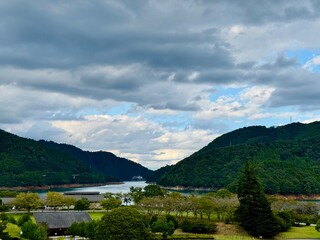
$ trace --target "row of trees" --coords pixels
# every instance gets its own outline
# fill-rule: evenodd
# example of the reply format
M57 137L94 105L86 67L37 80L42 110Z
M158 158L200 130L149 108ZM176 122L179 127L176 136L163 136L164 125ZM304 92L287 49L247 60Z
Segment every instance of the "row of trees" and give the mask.
M47 195L46 200L42 201L37 193L27 192L22 192L17 195L15 199L11 202L11 205L18 209L24 209L28 211L35 210L40 208L44 208L44 206L52 207L55 211L56 210L60 207L65 207L69 210L71 206L74 206L75 211L76 210L84 210L89 209L90 203L87 198L83 198L80 200L76 201L74 197L69 196L65 196L60 193L56 192L48 192Z

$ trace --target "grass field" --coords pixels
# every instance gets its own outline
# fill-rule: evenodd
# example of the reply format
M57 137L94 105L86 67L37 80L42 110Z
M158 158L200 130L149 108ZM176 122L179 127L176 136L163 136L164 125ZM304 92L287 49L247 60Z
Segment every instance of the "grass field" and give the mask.
M250 236L240 227L236 225L230 224L226 224L219 222L221 223L217 223L217 232L214 234L197 234L181 232L183 231L181 229L177 229L172 237L167 238L169 239L206 239L227 240L251 240L256 239L251 236Z
M304 239L320 239L320 233L316 231L314 226L304 226L300 227L292 227L288 232L280 233L278 237L278 238L293 239L299 239L297 238Z
M93 221L94 220L100 220L105 213L106 212L89 212L89 214Z
M12 216L16 221L23 215L27 213L8 213L8 215ZM32 221L32 222L36 223L34 217L32 213L28 213Z

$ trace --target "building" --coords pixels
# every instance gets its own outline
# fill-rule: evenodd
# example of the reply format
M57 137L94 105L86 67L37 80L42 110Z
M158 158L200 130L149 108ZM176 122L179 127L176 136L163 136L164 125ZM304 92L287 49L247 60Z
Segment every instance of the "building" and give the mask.
M1 198L0 199L0 204L3 205L8 205L14 200L16 199L13 197L3 197Z
M54 236L65 235L67 230L71 225L72 223L77 222L89 222L92 220L88 213L89 212L37 212L33 213L35 220L37 224L41 224L45 223L47 226L49 236Z
M72 197L77 201L83 199L81 198L86 198L88 199L90 203L98 203L105 197L99 192L66 192L62 195Z

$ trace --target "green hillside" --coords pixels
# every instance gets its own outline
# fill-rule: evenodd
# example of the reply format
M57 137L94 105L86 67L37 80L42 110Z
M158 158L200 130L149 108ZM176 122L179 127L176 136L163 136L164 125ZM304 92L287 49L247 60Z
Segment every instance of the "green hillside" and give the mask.
M19 137L1 130L0 131L0 187L29 186L37 186L63 184L78 183L101 183L113 181L126 180L130 177L144 173L151 173L153 172L129 160L117 157L111 153L103 152L93 153L83 151L73 146L42 141L37 141Z
M132 180L132 176L137 176L139 175L148 178L153 172L145 167L130 160L123 158L118 157L112 153L103 151L95 152L84 151L71 145L53 143L55 142L40 141L40 143L44 145L53 149L61 151L70 155L82 162L86 166L93 170L102 174L111 176L115 177L124 181L128 180Z
M217 189L226 187L232 190L236 188L237 177L246 159L251 159L255 164L257 173L267 193L298 194L303 194L320 193L320 122L315 122L310 124L293 123L285 126L268 128L261 126L256 126L239 129L223 135L219 137L202 149L168 169L162 175L157 183L166 186L203 187Z

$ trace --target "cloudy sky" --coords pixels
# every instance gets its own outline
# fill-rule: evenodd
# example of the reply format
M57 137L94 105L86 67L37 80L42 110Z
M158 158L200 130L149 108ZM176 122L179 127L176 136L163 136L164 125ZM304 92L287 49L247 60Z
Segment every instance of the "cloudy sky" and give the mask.
M253 125L276 126L298 121L308 122L320 119L320 46L318 34L320 30L320 1L254 0L233 1L219 0L209 1L193 0L131 0L117 1L90 0L67 1L63 0L45 1L0 0L0 128L23 137L42 139L71 144L86 150L105 150L133 160L151 169L175 163L206 145L219 135L241 127Z

